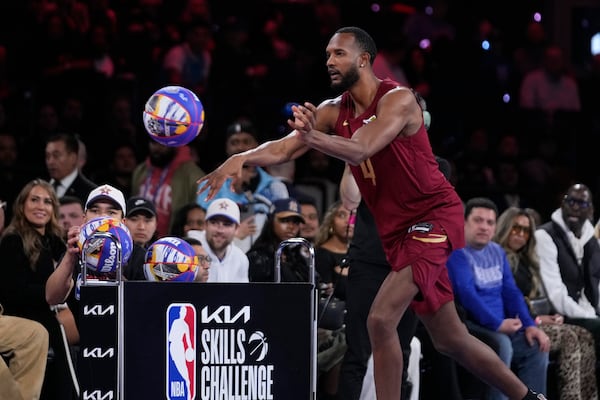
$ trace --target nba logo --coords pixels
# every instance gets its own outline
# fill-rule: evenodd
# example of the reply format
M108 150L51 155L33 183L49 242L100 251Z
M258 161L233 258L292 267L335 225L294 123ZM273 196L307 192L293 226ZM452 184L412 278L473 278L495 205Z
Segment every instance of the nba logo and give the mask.
M173 303L167 308L166 345L167 349L166 364L167 377L166 382L166 398L170 400L195 400L196 392L196 309L191 303Z

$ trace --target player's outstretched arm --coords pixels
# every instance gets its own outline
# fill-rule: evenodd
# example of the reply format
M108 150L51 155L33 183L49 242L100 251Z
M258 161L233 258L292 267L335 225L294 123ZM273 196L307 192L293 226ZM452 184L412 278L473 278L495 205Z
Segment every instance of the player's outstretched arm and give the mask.
M351 165L357 165L381 150L401 134L408 136L417 132L422 123L422 112L413 94L408 89L398 88L387 92L379 101L375 115L365 121L364 125L356 130L350 139L339 136L326 134L320 127L319 119L315 118L317 109L313 104L309 103L292 107L294 120L288 120L288 124L299 133L299 138L310 147L342 160ZM324 103L318 108L320 118L322 109L328 105Z
M232 178L232 190L235 185L242 176L242 170L244 165L257 166L266 166L278 164L296 158L305 153L308 149L305 143L299 140L297 136L297 132L294 131L283 138L276 140L266 142L255 148L244 152L233 155L212 172L206 175L197 181L199 185L199 193L208 187L208 189L206 201L212 199L224 183L227 178Z

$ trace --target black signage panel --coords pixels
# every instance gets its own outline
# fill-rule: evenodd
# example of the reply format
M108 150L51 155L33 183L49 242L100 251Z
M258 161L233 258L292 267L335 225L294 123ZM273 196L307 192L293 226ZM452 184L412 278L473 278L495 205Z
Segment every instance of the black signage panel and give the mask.
M215 400L306 400L312 398L311 375L311 342L313 331L311 307L312 285L307 283L198 284L193 283L124 282L123 316L124 320L124 399Z
M112 285L103 285L99 286L82 286L80 294L81 303L79 324L80 336L80 349L77 363L77 367L80 390L80 398L84 400L117 400L118 393L118 286Z

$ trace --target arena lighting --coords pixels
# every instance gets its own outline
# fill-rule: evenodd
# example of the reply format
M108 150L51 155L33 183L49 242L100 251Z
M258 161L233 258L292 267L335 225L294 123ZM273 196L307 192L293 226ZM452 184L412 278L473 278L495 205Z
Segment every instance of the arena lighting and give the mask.
M600 54L600 32L598 32L592 36L591 41L590 47L592 56L596 56L596 55Z
M482 49L486 51L490 50L491 46L490 42L487 40L483 40L481 44Z
M415 7L413 6L402 3L394 3L389 7L392 12L404 14L414 14L416 11Z
M536 11L533 15L533 20L539 23L540 21L541 23L542 17L541 13L537 12Z
M377 13L381 11L381 7L380 4L376 3L372 3L371 6L371 11Z
M510 94L506 93L502 96L502 101L506 104L508 104L509 103L511 99Z
M422 49L426 49L430 48L431 44L431 42L429 39L425 38L426 39L421 39L419 43L419 47Z

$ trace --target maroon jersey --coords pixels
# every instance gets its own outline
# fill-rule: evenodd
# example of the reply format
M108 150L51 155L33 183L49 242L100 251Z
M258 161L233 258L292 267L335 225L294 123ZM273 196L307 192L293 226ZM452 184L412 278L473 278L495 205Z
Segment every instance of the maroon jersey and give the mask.
M388 145L358 166L351 166L352 173L360 189L362 196L374 217L381 240L389 261L392 265L404 237L413 225L424 222L432 223L445 230L453 250L464 246L464 222L462 202L452 186L439 170L424 126L423 124L417 133L408 137L399 136ZM349 139L357 129L375 119L380 98L390 90L400 85L386 78L380 85L373 101L363 114L354 118L354 106L348 91L342 95L339 115L335 128L335 133Z

